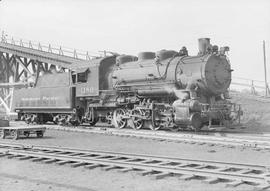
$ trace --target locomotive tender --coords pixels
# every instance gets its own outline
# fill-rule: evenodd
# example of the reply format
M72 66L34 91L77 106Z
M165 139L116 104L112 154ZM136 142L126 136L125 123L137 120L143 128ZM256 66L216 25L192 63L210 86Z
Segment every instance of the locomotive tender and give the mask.
M34 87L18 89L14 91L14 108L22 119L29 123L35 122L42 123L49 121L62 124L70 123L76 125L83 123L94 125L100 120L111 124L117 128L123 128L127 126L137 129L145 127L155 130L162 128L176 129L183 128L201 129L205 125L219 125L228 126L234 122L239 120L242 113L240 106L229 101L228 91L231 81L232 70L226 53L230 48L226 47L211 46L209 38L200 38L199 43L199 53L195 56L189 56L185 46L178 52L170 50L162 50L156 53L150 52L140 52L138 57L129 55L115 55L91 60L89 64L77 64L73 69L57 71L52 64L50 73L45 73L37 79Z

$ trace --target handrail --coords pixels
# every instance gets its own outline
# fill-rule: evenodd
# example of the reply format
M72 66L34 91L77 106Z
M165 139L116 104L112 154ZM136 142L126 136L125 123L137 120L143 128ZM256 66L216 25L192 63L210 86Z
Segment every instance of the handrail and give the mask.
M35 42L30 40L16 39L12 38L14 37L9 38L2 30L2 35L0 41L0 42L4 43L32 49L45 52L52 53L63 56L71 57L76 59L80 59L89 61L89 60L106 56L106 54L117 54L110 51L102 51L94 52L86 51L78 49L75 49L63 46L58 46L50 44L42 44L39 42Z

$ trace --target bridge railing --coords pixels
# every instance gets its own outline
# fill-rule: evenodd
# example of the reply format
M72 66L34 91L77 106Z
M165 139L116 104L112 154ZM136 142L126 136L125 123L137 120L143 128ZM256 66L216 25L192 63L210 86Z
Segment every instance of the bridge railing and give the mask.
M33 41L29 40L21 39L16 39L12 37L10 38L9 39L8 35L3 32L1 37L0 42L5 43L6 43L22 47L33 49L50 53L52 53L64 56L75 58L77 59L90 60L94 58L98 58L106 56L109 54L113 55L118 53L116 53L109 51L103 50L105 51L92 52L94 51L86 51L78 49L68 48L70 47L59 46L51 44L47 44Z
M245 78L237 77L233 77L232 80L230 89L233 90L247 91L249 93L253 95L258 95L268 97L270 97L269 84L268 82L266 85L264 81L256 80Z

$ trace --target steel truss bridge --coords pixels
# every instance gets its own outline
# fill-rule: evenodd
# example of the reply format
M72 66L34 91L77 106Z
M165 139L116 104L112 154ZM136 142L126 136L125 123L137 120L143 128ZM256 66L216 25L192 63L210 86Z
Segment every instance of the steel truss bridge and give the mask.
M3 32L0 41L0 114L3 113L8 115L12 113L11 109L13 100L13 92L14 88L23 87L35 82L41 72L47 72L53 69L57 70L66 69L72 70L78 64L89 64L91 59L99 57L106 56L106 53L113 53L111 52L102 51L103 55L99 53L95 53L91 55L87 52L85 52L64 48L60 46L57 48L51 46L50 44L45 46L39 43L35 43L28 41L9 39ZM232 86L240 86L249 89L252 94L256 95L258 91L265 91L269 96L269 88L264 86L262 81L258 81L242 78L233 78L232 82Z

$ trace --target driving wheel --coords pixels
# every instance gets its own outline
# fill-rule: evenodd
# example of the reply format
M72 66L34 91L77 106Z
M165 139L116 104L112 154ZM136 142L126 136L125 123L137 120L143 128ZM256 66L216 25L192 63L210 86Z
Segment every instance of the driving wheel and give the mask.
M125 117L125 111L123 109L119 108L115 110L113 114L113 122L115 127L121 129L125 127L126 127L127 123L127 119Z
M144 124L144 122L142 118L143 113L142 112L140 109L134 109L131 111L132 117L132 119L134 126L131 126L135 129L138 130L142 128Z

